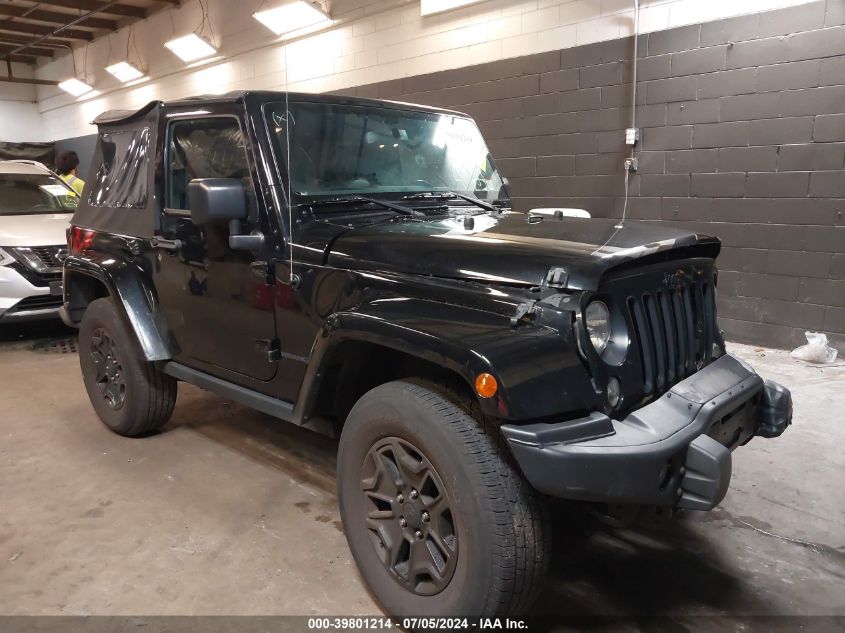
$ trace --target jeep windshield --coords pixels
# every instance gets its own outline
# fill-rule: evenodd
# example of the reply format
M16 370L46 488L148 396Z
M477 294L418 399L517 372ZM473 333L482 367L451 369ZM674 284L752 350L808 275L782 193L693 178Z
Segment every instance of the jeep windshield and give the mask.
M290 151L291 183L295 203L359 196L391 200L425 200L434 197L454 200L465 206L472 203L465 196L487 202L509 203L503 182L487 147L474 121L464 117L441 113L368 106L291 101L288 115L284 103L270 103L266 110L267 122L282 164ZM413 194L435 194L435 196L417 196Z
M75 193L56 177L45 174L0 173L0 215L24 215L46 213L69 213L74 211L78 200Z

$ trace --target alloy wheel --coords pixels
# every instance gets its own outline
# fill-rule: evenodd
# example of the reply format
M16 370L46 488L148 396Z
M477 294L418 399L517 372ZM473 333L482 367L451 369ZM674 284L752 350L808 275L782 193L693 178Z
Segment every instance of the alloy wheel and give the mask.
M112 409L118 410L124 405L126 397L126 383L123 368L117 353L115 342L103 328L99 328L92 334L90 354L93 363L96 383L100 393Z
M371 542L382 562L395 580L407 589L418 595L434 595L443 590L451 580L457 562L458 546L457 534L448 493L441 478L432 464L416 446L401 438L389 437L378 441L367 453L361 469L361 489L365 503L365 520Z

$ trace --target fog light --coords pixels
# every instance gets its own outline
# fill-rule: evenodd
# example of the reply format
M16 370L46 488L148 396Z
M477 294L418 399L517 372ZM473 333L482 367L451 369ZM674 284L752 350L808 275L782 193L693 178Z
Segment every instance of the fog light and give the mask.
M619 403L621 396L621 383L617 378L613 377L608 381L607 390L607 395L608 403L611 408L615 408Z

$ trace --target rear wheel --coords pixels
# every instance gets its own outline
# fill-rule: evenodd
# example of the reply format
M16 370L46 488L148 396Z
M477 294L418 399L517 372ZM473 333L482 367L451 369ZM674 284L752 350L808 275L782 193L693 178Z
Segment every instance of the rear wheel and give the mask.
M154 365L144 360L133 334L124 327L112 300L108 298L99 298L88 306L81 322L79 334L79 354L83 380L91 403L101 420L114 432L127 436L139 436L153 431L164 425L171 415L175 404L177 388L175 379L156 370Z
M379 386L363 396L353 408L343 428L338 455L338 481L340 508L345 532L358 567L377 600L392 616L490 616L523 614L539 592L549 556L550 534L548 510L514 465L493 423L481 414L475 400L435 384L415 381L398 381Z

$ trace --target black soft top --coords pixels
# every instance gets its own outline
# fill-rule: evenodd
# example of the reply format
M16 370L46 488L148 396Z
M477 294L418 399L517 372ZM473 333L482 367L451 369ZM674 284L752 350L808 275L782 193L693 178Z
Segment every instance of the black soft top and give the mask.
M266 103L283 101L287 98L293 102L317 102L431 112L465 117L462 113L434 107L340 95L299 93L238 91L219 95L205 95L165 102L153 101L137 110L113 110L102 113L92 121L98 126L98 137L91 172L95 174L86 186L73 218L73 224L103 231L139 237L153 237L160 223L159 204L155 194L155 165L159 120L163 111L195 108L218 103L239 103L248 109L257 108Z
M98 127L98 137L90 172L94 175L86 184L72 221L74 225L118 234L152 238L159 224L158 202L155 195L155 161L158 126L162 103L155 100L137 111L108 111L93 121Z
M185 107L193 107L217 103L235 103L254 104L285 101L286 93L275 91L234 91L220 95L200 95L169 101L153 101L137 110L112 110L103 112L93 120L92 124L103 126L122 125L144 117L147 113L162 107L166 109ZM316 94L292 92L287 94L287 100L300 102L304 101L391 108L433 112L461 116L469 116L461 112L431 106L394 101L330 94Z

